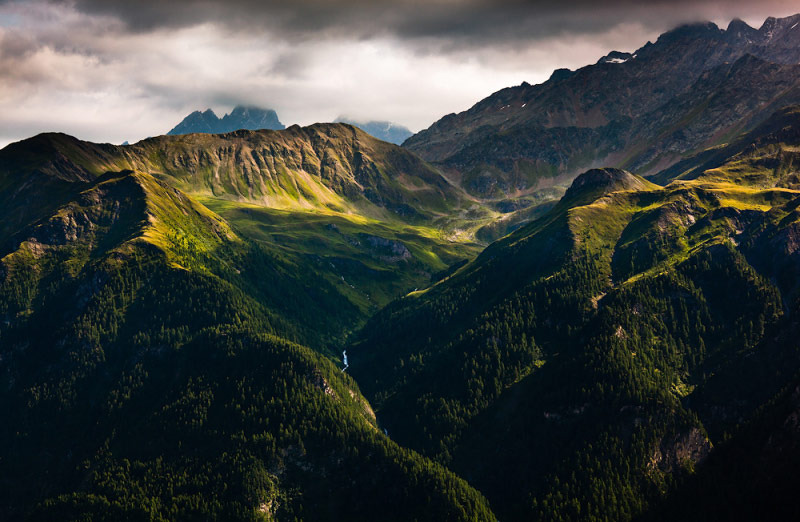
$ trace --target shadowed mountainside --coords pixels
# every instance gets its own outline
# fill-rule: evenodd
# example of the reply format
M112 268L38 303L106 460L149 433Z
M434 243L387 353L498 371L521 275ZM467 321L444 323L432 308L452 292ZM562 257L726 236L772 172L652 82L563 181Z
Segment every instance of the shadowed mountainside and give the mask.
M579 176L551 211L488 247L476 259L436 285L398 300L373 317L349 350L351 370L393 438L449 466L485 493L501 519L629 519L658 504L663 494L679 484L721 444L795 378L800 359L795 340L800 310L797 255L800 194L794 186L798 168L791 158L799 144L797 107L777 113L716 165L691 179L678 179L663 187L619 169L593 169ZM787 508L791 499L776 495L775 514Z
M661 35L655 43L649 43L631 54L613 52L599 62L575 71L557 70L547 82L537 85L524 84L501 90L462 113L448 115L406 141L403 145L442 167L448 176L470 193L485 197L489 195L531 193L543 187L567 183L583 170L595 166L618 166L649 176L681 160L685 156L724 142L731 136L753 128L780 107L800 102L797 65L800 61L800 15L779 19L769 18L758 31L735 19L725 31L710 23L685 26Z

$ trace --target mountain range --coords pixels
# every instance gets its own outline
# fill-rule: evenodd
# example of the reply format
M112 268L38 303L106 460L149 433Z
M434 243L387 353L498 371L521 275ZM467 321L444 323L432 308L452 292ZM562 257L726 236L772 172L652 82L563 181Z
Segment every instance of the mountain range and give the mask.
M222 134L242 130L282 130L286 127L281 123L275 110L252 106L237 105L231 112L220 118L210 109L203 111L195 111L188 115L177 125L166 134L169 135L182 135L195 133L212 134ZM388 121L358 121L343 117L338 117L334 123L345 123L358 127L374 137L387 142L399 145L414 134L405 127Z
M442 166L452 179L477 196L532 193L543 187L568 183L587 168L603 165L629 169L644 175L655 174L686 157L722 143L741 132L751 129L779 108L800 101L797 65L800 61L800 15L781 19L769 18L758 31L736 19L724 30L711 23L683 26L665 34L632 53L612 52L597 63L574 71L558 69L547 82L537 85L524 84L498 91L463 113L447 115L403 144L427 160Z
M240 129L253 130L263 129L280 130L286 128L279 120L275 111L271 109L264 109L252 106L246 106L238 105L229 113L220 118L210 109L203 112L199 111L194 111L186 117L177 125L166 134L169 135L180 135L196 133L216 134L232 132Z
M712 24L683 25L633 53L613 52L579 71L557 70L544 85L504 88L462 114L447 116L399 146L343 122L279 129L194 130L122 146L86 142L60 133L41 134L0 149L0 518L10 520L792 520L800 517L796 496L800 454L800 104L797 77L800 48L799 14L754 29L735 19L724 31ZM233 116L265 121L265 113L239 107L215 124Z

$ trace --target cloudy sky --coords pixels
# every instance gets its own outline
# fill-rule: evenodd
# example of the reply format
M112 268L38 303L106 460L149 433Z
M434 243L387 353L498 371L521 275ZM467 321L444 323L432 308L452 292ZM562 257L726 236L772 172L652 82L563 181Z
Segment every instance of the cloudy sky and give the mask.
M0 0L0 146L45 131L63 131L84 139L117 143L165 133L189 112L210 107L220 116L240 102L274 108L285 125L331 121L341 114L356 119L392 120L418 131L447 113L461 111L502 87L545 81L556 67L576 68L594 62L611 50L632 51L679 23L709 19L724 27L735 16L758 28L767 16L787 16L800 10L796 0L637 1L633 0L242 0L213 1L209 0Z

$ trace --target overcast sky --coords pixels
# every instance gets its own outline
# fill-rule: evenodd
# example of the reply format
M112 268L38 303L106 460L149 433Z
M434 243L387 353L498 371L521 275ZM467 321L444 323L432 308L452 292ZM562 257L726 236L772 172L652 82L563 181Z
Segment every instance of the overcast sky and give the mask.
M575 68L592 63L612 50L632 51L677 24L708 19L724 27L736 16L758 28L767 16L788 16L800 10L796 0L633 1L547 0L225 0L84 0L16 1L0 0L0 146L45 131L63 131L83 139L117 143L165 133L191 111L211 107L220 116L242 102L275 109L284 125L331 121L341 115L363 120L391 120L418 131L448 113L462 111L493 92L507 86L545 81L556 67Z

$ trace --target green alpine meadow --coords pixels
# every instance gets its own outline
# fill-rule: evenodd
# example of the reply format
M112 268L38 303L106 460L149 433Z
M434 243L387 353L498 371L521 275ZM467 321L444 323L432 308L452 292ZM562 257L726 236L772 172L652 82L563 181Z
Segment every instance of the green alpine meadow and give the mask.
M0 2L0 175L0 521L680 521L800 519L800 454L800 14L786 16L789 3L745 4L708 0L668 16L660 3L638 9L621 0L603 6L474 2L300 2L295 6L247 2ZM573 50L582 67L549 69L540 82L503 88L451 115L439 96L471 95L469 82L455 81L467 70L475 82L504 81L520 56L492 64L512 46L558 53L574 37L603 53L600 59L578 45ZM84 138L122 130L136 137L141 125L157 135L134 140ZM426 129L414 123L429 101L435 100ZM707 20L709 10L727 15L725 28ZM125 119L111 108L125 92ZM601 47L611 41L626 43L620 52Z

